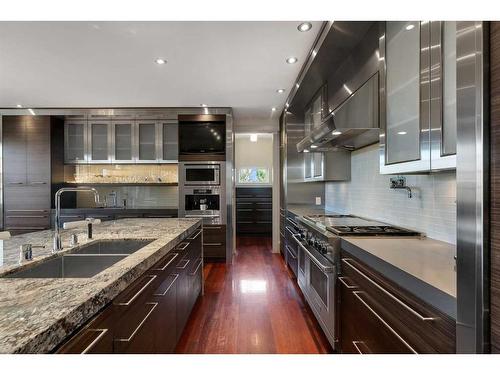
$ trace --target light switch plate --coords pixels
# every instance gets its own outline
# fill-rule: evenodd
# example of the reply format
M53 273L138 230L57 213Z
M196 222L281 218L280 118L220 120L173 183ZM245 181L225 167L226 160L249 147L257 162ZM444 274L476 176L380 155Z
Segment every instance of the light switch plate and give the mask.
M315 203L316 205L320 205L322 204L321 201L321 197L315 197Z

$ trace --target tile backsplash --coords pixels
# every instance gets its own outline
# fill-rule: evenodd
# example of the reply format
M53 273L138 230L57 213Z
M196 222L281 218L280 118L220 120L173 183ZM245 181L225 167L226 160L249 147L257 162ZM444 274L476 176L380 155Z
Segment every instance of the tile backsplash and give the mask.
M405 175L407 184L412 190L413 196L410 200L405 189L395 190L389 188L390 175L379 175L379 148L377 144L352 152L351 158L351 180L346 182L332 182L326 183L325 200L326 209L341 213L348 213L397 225L422 232L429 237L451 243L456 244L456 171L447 171L424 175Z
M143 184L150 183L178 183L178 168L177 164L79 164L75 165L67 164L64 167L64 182L71 183L139 183Z
M116 192L118 206L123 206L123 199L127 199L127 208L178 208L178 186L115 186L111 187L105 186L96 186L101 199L102 199L112 192ZM87 208L95 206L93 194L85 192L79 192L77 195L77 207Z

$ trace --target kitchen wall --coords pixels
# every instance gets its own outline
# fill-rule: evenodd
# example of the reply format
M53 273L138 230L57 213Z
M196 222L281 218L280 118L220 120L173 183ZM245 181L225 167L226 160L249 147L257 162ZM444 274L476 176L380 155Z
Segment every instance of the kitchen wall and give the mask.
M109 186L102 187L96 187L102 199L113 191L117 192L117 198L118 206L123 206L123 199L127 199L127 208L178 208L178 186L172 186ZM77 208L95 207L93 195L85 192L81 192L77 194Z
M379 174L379 145L375 144L353 152L351 156L351 180L347 182L332 182L326 183L325 204L327 209L341 213L348 213L382 221L420 231L429 237L451 243L456 244L456 175L454 171L441 172L427 175L406 175L407 185L412 188L413 198L409 199L405 190L394 190L389 188L389 180L391 176Z
M270 184L272 184L273 168L273 134L257 134L257 142L250 141L250 134L235 134L235 161L236 175L237 177L239 168L252 167L261 167L268 168L270 175Z

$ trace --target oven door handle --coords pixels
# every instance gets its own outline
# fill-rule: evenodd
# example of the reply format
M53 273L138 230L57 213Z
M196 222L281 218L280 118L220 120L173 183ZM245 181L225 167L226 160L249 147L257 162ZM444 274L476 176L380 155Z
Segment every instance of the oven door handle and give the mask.
M297 243L306 253L313 262L320 268L322 272L327 273L332 273L335 271L335 267L332 265L326 265L324 264L313 255L295 236L293 237Z

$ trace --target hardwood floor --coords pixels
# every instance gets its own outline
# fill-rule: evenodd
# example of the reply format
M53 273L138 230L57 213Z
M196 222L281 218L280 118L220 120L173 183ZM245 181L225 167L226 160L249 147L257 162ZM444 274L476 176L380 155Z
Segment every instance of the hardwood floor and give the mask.
M333 351L292 278L280 254L271 254L271 239L263 238L243 238L237 240L237 253L231 266L221 263L209 263L204 266L205 288L205 295L199 299L176 349L176 353L329 353Z

